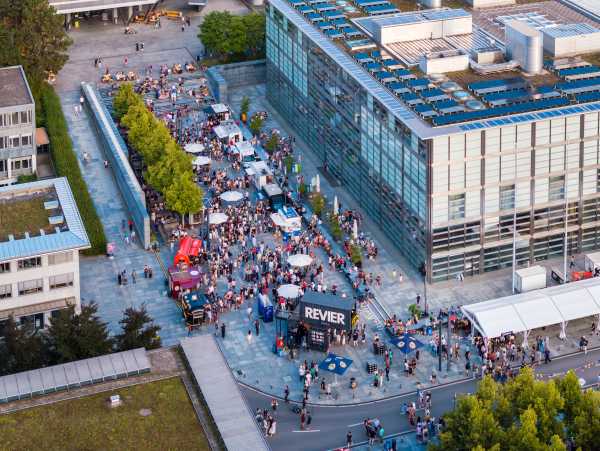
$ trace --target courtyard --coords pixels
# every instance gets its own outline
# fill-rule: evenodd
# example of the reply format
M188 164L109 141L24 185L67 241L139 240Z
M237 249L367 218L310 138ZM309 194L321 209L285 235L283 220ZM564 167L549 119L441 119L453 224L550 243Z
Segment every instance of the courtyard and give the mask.
M76 114L73 107L78 103L80 81L98 82L103 69L95 68L92 59L98 55L111 70L137 70L140 74L149 66L181 64L193 60L202 50L194 27L203 19L197 15L192 18L192 27L182 33L176 24L167 22L161 30L140 27L137 35L123 37L120 27L91 25L74 33L75 44L71 50L72 58L58 78L57 86L83 174L106 231L108 241L115 244L114 260L103 257L86 257L81 259L81 276L82 298L84 302L96 301L99 305L99 314L114 334L119 331L119 321L125 308L145 304L150 315L161 328L160 334L164 346L175 345L188 334L180 308L168 295L163 269L171 265L174 251L165 243L161 248L159 256L126 242L121 225L128 215L110 171L103 167L103 152L98 143L89 117L85 114ZM495 298L511 293L511 271L506 269L461 281L455 280L424 286L422 276L404 260L401 247L391 242L364 213L360 231L376 242L379 251L376 259L364 261L364 271L380 278L382 284L372 284L371 290L388 315L408 316L408 307L419 295L430 311ZM269 393L281 396L285 385L289 385L292 399L300 399L303 387L298 377L298 367L305 360L319 363L325 356L321 353L303 351L293 360L275 355L272 350L275 333L275 323L261 323L261 331L248 343L247 330L252 330L255 317L249 318L244 309L229 311L220 317L227 327L227 338L218 342L236 378L243 383ZM361 322L367 326L367 344L356 347L333 347L332 351L351 359L353 363L344 376L339 378L328 372L325 376L332 385L332 396L318 397L314 389L310 401L328 404L368 401L415 390L419 384L429 382L438 360L429 347L425 347L415 376L406 377L401 370L402 354L397 351L394 357L394 367L383 387L375 389L366 368L367 363L376 363L382 368L384 358L371 352L371 341L376 333L384 337L382 317L367 303L359 311ZM229 102L234 112L239 111L242 97L250 97L250 113L268 111L264 130L278 129L284 137L292 135L291 129L265 100L265 85L254 85L237 88L231 92ZM330 206L335 195L346 209L362 210L344 189L321 176L321 191ZM318 173L320 164L304 143L298 140L295 144L296 153L302 155L302 172L308 181ZM124 286L117 283L117 272L137 270L139 274L144 266L151 266L156 276L152 278L140 278L137 283ZM567 353L577 350L576 337L580 330L588 330L589 321L568 326L574 331L567 341L555 345L553 352ZM337 284L340 293L351 295L352 289L340 272L325 270L325 284ZM464 377L464 362L453 362L449 371L443 370L436 383L453 381ZM276 242L271 234L266 233L259 236L267 245L274 246ZM327 267L327 257L320 249L316 249L317 259ZM351 376L360 381L354 394L348 387ZM195 334L215 333L213 327L204 327L191 332ZM135 52L134 46L137 41L145 42L145 52ZM226 278L220 278L217 287L218 292L226 291ZM87 54L91 40L98 51L96 56ZM84 150L91 156L90 161L83 163ZM242 126L246 139L251 137L249 130ZM427 346L431 337L421 337ZM217 167L227 169L226 164Z

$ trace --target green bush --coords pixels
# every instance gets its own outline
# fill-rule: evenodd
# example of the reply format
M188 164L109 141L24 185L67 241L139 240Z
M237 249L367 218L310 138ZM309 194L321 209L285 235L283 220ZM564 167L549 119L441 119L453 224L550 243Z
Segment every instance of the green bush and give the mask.
M359 245L353 244L352 246L351 244L350 254L350 258L353 264L357 266L357 267L361 267L362 265L362 251Z
M59 99L52 86L46 85L42 89L41 94L42 108L49 137L51 156L58 176L63 176L67 178L75 199L86 230L91 243L91 248L83 252L87 255L98 255L106 253L106 239L103 227L80 171L77 158L74 152L71 140L68 134L68 130Z
M334 239L339 242L343 237L343 232L340 225L338 216L334 215L332 211L330 222L330 227L331 233Z
M311 206L314 214L320 217L325 207L325 200L322 194L317 192L316 192L312 194L311 202Z
M26 183L32 182L37 180L37 174L35 173L28 175L19 175L17 178L17 184Z

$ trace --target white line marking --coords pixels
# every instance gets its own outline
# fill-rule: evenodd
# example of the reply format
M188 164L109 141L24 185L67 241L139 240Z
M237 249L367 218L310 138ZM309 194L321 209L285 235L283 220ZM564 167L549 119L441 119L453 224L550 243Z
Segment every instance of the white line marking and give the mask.
M349 427L354 427L359 426L364 424L363 422L359 422L359 423L352 424L347 426L347 427L351 428Z
M320 432L320 430L294 430L291 432L298 433L305 433L309 432L307 433L314 432Z

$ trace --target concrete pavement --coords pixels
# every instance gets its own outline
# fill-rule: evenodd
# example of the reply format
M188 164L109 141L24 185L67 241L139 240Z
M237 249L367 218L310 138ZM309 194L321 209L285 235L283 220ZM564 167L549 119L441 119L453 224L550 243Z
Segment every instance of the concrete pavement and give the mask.
M402 403L415 401L417 395L413 393L392 397L387 399L346 406L317 406L309 404L308 409L313 419L311 427L308 431L300 431L298 415L291 411L291 406L284 404L281 400L276 416L278 424L277 435L268 439L273 451L307 451L339 448L345 444L346 433L351 429L355 444L367 440L362 423L365 418L379 418L388 436L412 431L407 418L400 413ZM584 379L587 385L598 383L600 363L600 348L584 354L580 353L557 358L547 365L537 365L536 375L541 379L546 379L563 376L569 369L574 369L579 377ZM476 392L478 379L469 379L432 388L432 416L438 417L453 407L455 395ZM252 409L261 408L270 409L271 398L244 385L242 391Z

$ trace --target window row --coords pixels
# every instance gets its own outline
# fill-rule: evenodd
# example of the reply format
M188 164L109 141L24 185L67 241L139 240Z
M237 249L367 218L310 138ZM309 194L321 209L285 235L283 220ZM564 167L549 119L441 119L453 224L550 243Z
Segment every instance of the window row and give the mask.
M20 296L32 294L44 291L44 287L43 278L19 282L17 285L18 295ZM49 277L49 289L51 290L74 286L74 273L68 273L66 274L58 275ZM12 288L12 284L0 285L0 299L11 298L13 295Z
M0 136L0 149L6 149L24 147L30 146L33 144L33 140L32 135L16 135L14 136Z
M41 257L37 256L38 257L34 257L18 260L17 263L17 268L19 271L43 266ZM61 252L63 253L52 254L48 256L48 265L55 265L73 261L73 252ZM10 262L2 262L0 265L0 273L6 273L11 272L11 266Z
M14 126L22 124L32 124L32 110L27 110L25 111L16 112L10 113L6 113L0 114L0 128L5 127Z

